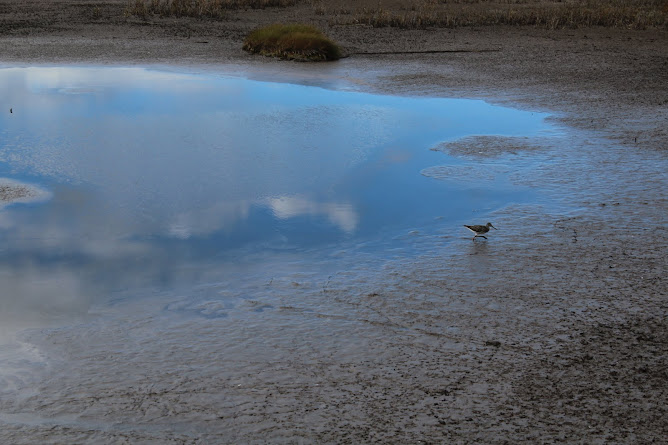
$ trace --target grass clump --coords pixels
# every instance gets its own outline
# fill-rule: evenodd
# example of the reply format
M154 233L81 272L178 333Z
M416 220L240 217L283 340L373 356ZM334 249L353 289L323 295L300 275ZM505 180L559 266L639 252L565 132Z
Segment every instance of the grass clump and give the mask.
M341 49L318 29L310 25L298 24L275 24L257 29L249 34L244 41L243 49L249 52L283 59L305 61L321 61L336 60L341 58Z

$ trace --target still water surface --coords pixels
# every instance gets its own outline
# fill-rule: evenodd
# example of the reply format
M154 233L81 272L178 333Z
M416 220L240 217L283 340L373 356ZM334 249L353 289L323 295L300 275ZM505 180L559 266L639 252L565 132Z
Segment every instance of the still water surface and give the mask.
M283 83L262 82L210 74L192 74L137 68L39 67L0 69L0 179L25 185L34 191L32 198L0 203L0 301L6 314L68 311L97 299L218 281L225 270L239 279L239 264L260 264L273 254L289 255L292 260L327 256L334 250L360 246L381 256L401 242L401 234L458 223L507 204L532 199L532 191L514 185L501 175L478 186L475 181L443 181L421 175L422 169L441 164L457 165L461 161L428 149L442 142L473 135L540 136L550 131L543 114L503 108L475 100L384 96Z

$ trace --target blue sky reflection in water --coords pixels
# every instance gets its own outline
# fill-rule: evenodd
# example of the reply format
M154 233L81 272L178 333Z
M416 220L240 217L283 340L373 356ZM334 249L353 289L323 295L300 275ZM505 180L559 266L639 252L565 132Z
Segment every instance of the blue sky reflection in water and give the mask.
M422 168L460 161L429 149L439 143L474 134L533 136L549 130L544 115L492 106L483 101L382 96L282 83L272 83L212 75L197 75L132 68L41 67L0 69L0 98L6 110L0 114L0 177L36 185L51 196L38 202L3 205L0 211L0 279L5 295L40 294L31 290L36 286L71 294L84 294L158 284L169 285L178 270L197 269L199 265L241 261L247 252L319 250L343 243L360 243L472 216L472 211L497 208L510 202L525 201L529 193L500 178L484 187L441 181L421 175Z

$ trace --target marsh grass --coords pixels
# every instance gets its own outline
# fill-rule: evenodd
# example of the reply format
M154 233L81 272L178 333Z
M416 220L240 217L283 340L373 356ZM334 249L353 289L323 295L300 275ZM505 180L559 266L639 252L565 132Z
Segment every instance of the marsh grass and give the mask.
M330 24L363 24L375 27L392 27L412 29L420 29L430 27L443 27L450 28L468 26L508 25L515 26L533 26L551 29L590 27L596 26L634 29L657 28L668 28L668 2L664 0L560 0L422 0L409 3L400 10L388 10L381 7L359 9L353 18L342 21L333 20Z
M270 7L286 7L295 5L299 0L129 0L125 10L125 16L135 16L143 18L153 15L157 15L165 17L176 17L225 18L227 10L250 9L262 9Z
M244 41L243 49L249 52L284 59L304 61L317 61L336 60L341 57L341 49L318 29L310 25L298 24L273 24L256 30L250 33Z

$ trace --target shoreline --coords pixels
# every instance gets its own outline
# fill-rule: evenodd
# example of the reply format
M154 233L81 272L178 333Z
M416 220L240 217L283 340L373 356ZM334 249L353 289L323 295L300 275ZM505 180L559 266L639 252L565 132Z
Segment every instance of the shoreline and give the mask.
M667 83L668 35L666 31L638 31L591 29L548 31L536 29L494 27L477 29L409 31L404 30L366 29L359 33L371 36L370 48L387 51L393 48L384 34L395 33L410 51L419 42L428 49L458 46L465 48L485 48L491 40L500 50L495 52L377 55L354 55L336 62L305 64L249 55L240 50L241 42L216 41L207 36L206 44L197 43L197 38L133 39L89 35L83 38L37 37L0 37L4 44L4 54L0 52L2 64L62 64L196 67L213 70L235 66L264 73L269 77L287 77L304 72L328 71L333 67L364 91L388 94L470 98L563 114L563 123L580 129L599 130L627 146L665 150L668 145Z

